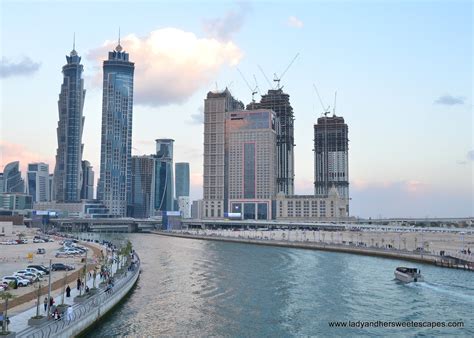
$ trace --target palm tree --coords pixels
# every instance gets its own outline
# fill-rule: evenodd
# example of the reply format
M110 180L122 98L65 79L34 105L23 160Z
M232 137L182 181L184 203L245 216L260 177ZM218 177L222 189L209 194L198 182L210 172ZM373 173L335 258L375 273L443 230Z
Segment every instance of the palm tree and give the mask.
M8 332L8 323L7 319L8 311L8 300L14 298L14 295L6 291L2 291L1 293L0 291L0 299L1 299L5 301L5 313L3 317L2 332L3 336L4 335Z

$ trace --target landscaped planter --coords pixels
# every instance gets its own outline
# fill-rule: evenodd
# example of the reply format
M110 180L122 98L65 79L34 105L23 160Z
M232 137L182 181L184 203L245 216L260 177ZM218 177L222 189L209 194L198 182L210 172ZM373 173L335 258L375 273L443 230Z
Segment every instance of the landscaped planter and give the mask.
M14 332L8 332L7 334L3 334L0 329L0 337L5 338L14 338L16 337L16 333Z
M45 316L39 316L39 318L31 317L33 318L28 319L28 325L34 326L43 324L43 323L47 322L48 318Z
M83 295L81 296L77 296L74 298L74 302L77 303L81 303L87 300L88 299L87 295Z

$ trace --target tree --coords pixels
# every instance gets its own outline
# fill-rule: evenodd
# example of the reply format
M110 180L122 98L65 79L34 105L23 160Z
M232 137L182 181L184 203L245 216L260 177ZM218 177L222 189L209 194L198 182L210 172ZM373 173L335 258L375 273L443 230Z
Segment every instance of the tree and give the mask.
M7 318L8 312L8 303L9 299L11 299L15 297L10 293L6 291L2 291L1 293L0 291L0 299L4 300L5 302L5 313L3 317L2 334L4 334L5 335L8 331L8 322Z

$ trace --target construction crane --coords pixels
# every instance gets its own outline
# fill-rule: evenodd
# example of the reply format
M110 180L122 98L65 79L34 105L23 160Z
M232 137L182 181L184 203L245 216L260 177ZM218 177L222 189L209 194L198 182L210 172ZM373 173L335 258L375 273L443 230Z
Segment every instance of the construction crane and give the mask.
M330 106L329 106L326 108L324 104L317 88L315 84L313 82L313 87L318 97L320 103L323 110L323 115L326 116L330 113Z
M280 89L283 87L280 87L280 82L283 77L292 65L296 59L299 55L299 53L298 52L295 56L284 71L282 72L280 76L279 76L275 73L274 72L274 77L273 81L277 83L277 85L276 89Z
M258 67L262 74L266 80L270 88L272 88L272 84L268 78L260 65L258 65Z
M252 103L255 103L254 95L258 93L257 91L257 87L256 87L252 89L252 88L248 82L243 74L237 66L237 69L239 73L249 89L252 95Z

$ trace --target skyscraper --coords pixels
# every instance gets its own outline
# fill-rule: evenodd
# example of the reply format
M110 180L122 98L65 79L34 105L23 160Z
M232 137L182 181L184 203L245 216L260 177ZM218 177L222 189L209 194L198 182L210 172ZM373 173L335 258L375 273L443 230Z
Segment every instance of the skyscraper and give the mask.
M230 213L241 213L243 219L271 219L273 214L273 204L277 191L277 142L278 120L274 112L270 110L260 109L231 112L226 120L225 129L226 140L225 153L227 192Z
M315 180L314 185L316 195L327 195L333 184L337 190L340 197L349 200L349 181L348 158L348 127L343 117L334 116L330 117L325 116L318 118L317 122L314 126L314 176Z
M189 196L190 186L190 170L189 163L183 162L179 162L175 164L175 191L176 199L182 196Z
M19 161L16 161L9 163L4 167L3 176L3 192L8 193L24 193L24 181L21 176L21 173L19 169Z
M228 112L242 110L244 109L244 105L233 97L227 88L221 92L208 92L204 105L204 161L203 188L204 192L203 209L203 218L209 218L222 217L227 210L227 206L225 186L225 165L224 161L225 153L225 119Z
M156 153L155 158L156 162L155 171L156 178L155 179L155 210L164 211L174 211L174 199L173 160L173 147L174 139L156 139Z
M84 123L83 108L85 95L84 84L82 77L83 67L80 63L81 59L73 47L69 56L66 56L67 64L62 67L63 79L58 103L59 117L57 133L58 146L56 156L56 162L54 172L54 200L62 202L75 202L80 200L80 194L82 182L81 163L83 150L82 135Z
M156 175L155 171L156 159L152 156L132 156L132 189L130 203L130 216L136 218L148 218L154 214L155 198L155 181Z
M94 197L94 173L93 168L91 165L89 161L84 160L83 162L82 160L82 171L83 175L81 193L81 199L92 200Z
M123 51L120 40L114 51L108 52L108 60L103 61L103 94L100 175L98 186L98 199L102 201L112 215L125 216L127 211L127 203L131 190L131 153L132 131L134 63L129 61L129 54Z
M262 96L260 103L251 103L246 109L270 109L274 111L280 122L280 130L277 137L277 158L278 166L277 175L278 192L283 192L287 195L294 195L294 117L293 110L289 100L289 95L283 92L281 88L268 90L267 94Z
M26 191L28 195L32 196L32 201L36 203L37 202L44 202L50 200L49 171L49 165L45 163L39 162L41 163L34 163L28 164L27 179L27 187Z

